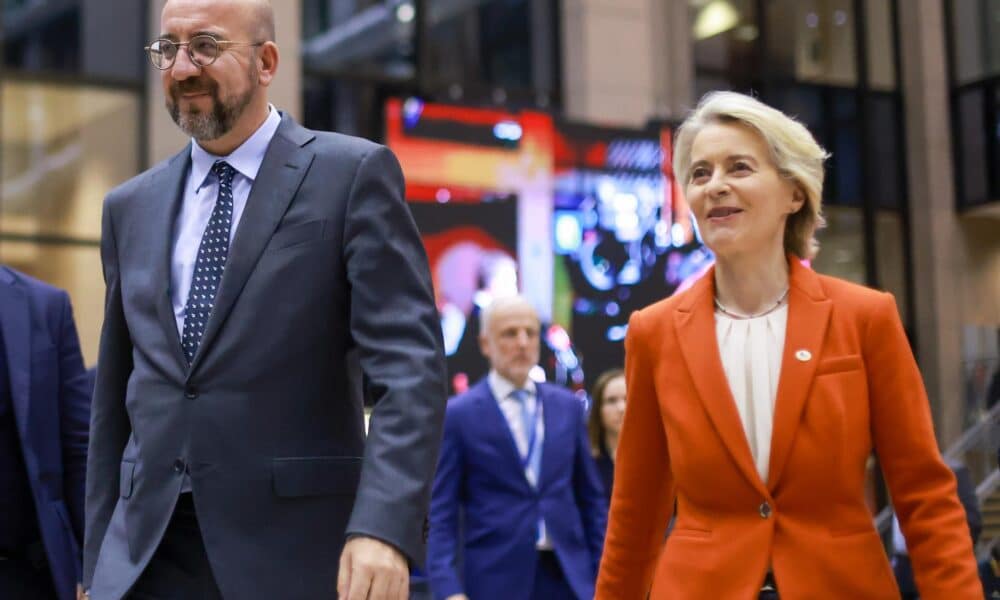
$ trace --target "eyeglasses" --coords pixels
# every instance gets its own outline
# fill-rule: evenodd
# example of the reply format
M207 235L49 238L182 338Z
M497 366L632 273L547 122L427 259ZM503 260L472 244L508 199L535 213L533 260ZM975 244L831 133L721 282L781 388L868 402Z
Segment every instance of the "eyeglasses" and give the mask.
M186 42L176 42L166 39L157 39L144 48L153 66L162 71L171 68L175 62L180 47L186 46L188 55L191 61L199 67L206 67L215 62L222 52L231 47L240 46L258 47L266 42L256 42L252 43L218 40L208 35L196 35Z

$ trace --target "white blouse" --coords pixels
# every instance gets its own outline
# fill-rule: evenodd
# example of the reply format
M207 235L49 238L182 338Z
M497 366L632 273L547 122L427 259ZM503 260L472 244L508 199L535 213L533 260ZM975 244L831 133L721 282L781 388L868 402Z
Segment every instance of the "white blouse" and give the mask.
M788 307L787 303L774 311L759 317L744 319L735 319L717 310L715 314L717 340L726 377L748 440L754 462L762 480L767 483L774 409L779 378L787 323Z

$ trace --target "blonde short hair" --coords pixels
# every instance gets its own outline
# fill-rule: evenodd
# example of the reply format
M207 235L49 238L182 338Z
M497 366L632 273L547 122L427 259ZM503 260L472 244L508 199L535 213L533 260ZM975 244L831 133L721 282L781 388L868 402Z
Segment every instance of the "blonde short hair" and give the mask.
M692 143L697 133L707 125L719 123L740 124L757 132L769 148L772 160L781 176L793 182L803 194L805 200L801 209L788 217L785 228L784 241L785 251L803 258L812 258L818 249L814 232L826 225L822 213L822 192L824 176L824 161L829 155L817 142L804 125L781 112L749 96L733 92L710 92L703 97L696 108L681 125L676 134L673 162L674 173L680 183L686 187L690 171Z

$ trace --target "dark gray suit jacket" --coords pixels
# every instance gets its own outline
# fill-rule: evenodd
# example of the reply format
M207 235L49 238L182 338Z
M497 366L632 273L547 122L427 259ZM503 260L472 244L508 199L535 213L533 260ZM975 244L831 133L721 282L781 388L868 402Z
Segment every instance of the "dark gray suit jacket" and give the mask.
M103 213L102 258L108 295L92 414L87 483L84 583L96 600L121 599L147 564L167 525L187 470L209 559L221 591L228 598L334 598L338 559L347 534L366 534L392 543L417 565L424 560L425 517L440 438L446 391L440 330L425 253L403 197L403 178L396 159L387 149L361 139L307 130L285 115L267 151L234 238L216 302L197 354L189 368L182 352L170 301L170 259L174 224L190 162L189 148L108 193ZM376 402L366 442L361 390Z

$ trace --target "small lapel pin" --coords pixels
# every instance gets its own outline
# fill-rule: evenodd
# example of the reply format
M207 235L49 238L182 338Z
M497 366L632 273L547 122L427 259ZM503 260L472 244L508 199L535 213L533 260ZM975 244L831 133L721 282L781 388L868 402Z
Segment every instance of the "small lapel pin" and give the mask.
M812 359L812 355L810 351L804 349L800 349L796 351L795 356L796 359L802 362L806 362Z

